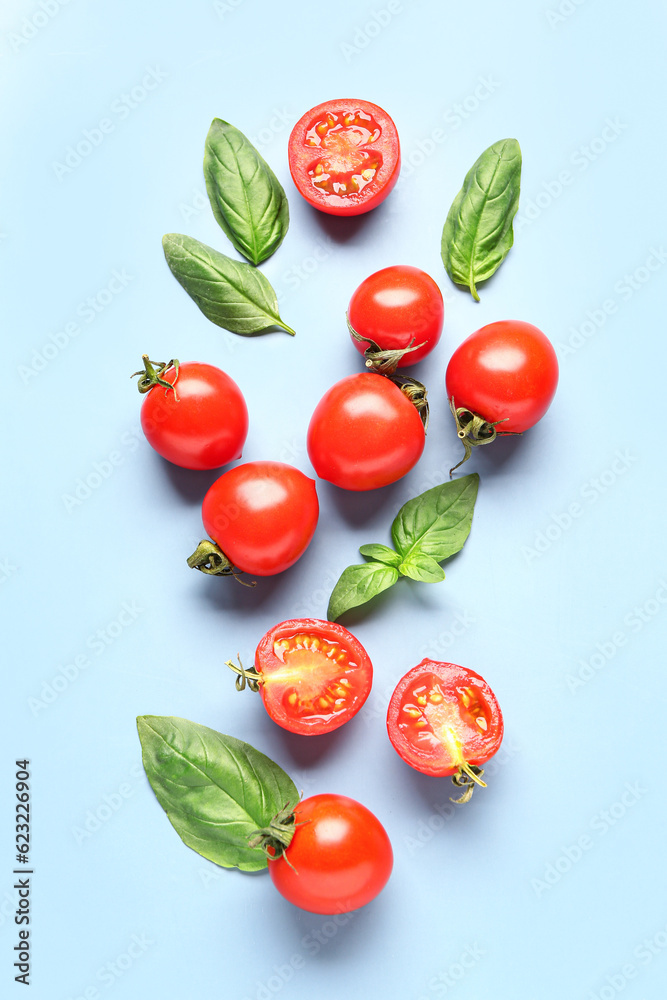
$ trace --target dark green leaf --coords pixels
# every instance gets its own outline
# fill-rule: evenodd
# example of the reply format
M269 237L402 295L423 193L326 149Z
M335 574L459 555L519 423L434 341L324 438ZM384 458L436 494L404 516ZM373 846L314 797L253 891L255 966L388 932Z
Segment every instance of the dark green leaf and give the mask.
M402 556L403 564L415 565L414 560L417 555L426 555L439 563L461 549L470 531L480 477L475 473L443 484L428 490L419 496L409 501L401 508L392 525L392 538L396 549Z
M396 568L376 562L362 564L349 566L345 569L335 586L330 598L327 615L330 621L336 621L345 611L365 603L378 594L392 586L398 580L398 572Z
M476 283L487 279L495 272L507 255L513 244L512 222L518 208L521 171L521 150L516 139L505 139L494 144L484 151L466 175L462 188L452 203L442 233L441 253L446 270L453 281L469 288L475 300L479 301Z
M280 319L275 291L263 274L251 265L231 259L203 243L182 234L166 234L162 240L166 260L173 274L208 319L227 330L242 335L250 335L278 326L293 335L294 331Z
M382 544L368 544L360 547L359 551L364 557L391 566L397 567L401 561L400 555L392 549Z
M400 574L417 581L431 583L440 582L445 579L445 575L444 571L437 561L427 554L418 552L414 552L403 561L398 568Z
M153 716L140 716L137 720L143 763L149 782L172 824L186 845L218 865L252 871L266 867L267 859L261 848L248 848L247 839L258 829L267 826L272 818L289 803L296 805L299 795L294 783L277 764L245 742L181 718Z
M205 144L204 171L207 191L216 220L239 252L255 264L267 259L282 243L289 225L289 212L286 194L274 173L243 133L225 121L215 118L210 127Z

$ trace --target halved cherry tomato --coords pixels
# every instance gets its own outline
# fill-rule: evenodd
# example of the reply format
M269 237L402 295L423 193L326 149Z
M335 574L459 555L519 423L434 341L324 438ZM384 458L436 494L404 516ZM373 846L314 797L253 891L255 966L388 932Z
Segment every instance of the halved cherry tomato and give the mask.
M266 461L245 463L226 472L214 482L204 497L202 515L205 529L231 563L240 570L258 576L272 575L283 571L295 563L311 541L318 521L319 508L314 481L295 468L285 463Z
M156 365L144 356L145 369L139 382L139 390L146 394L141 409L141 425L149 444L165 459L183 468L198 470L214 469L240 458L248 430L248 411L243 395L234 380L222 370L212 365L192 362L180 364L172 361L167 365Z
M371 338L383 352L406 349L412 341L413 348L397 362L397 368L415 364L433 350L440 338L444 320L444 304L442 294L436 282L424 271L410 265L395 265L380 270L370 275L360 284L351 297L347 316L350 327L360 336ZM362 355L368 349L368 343L356 339L351 332L352 342Z
M395 124L385 111L371 102L355 99L340 99L325 102L309 110L294 126L288 144L289 167L295 184L302 196L314 207L329 214L347 216L362 214L379 205L389 193L398 179L400 167L400 144Z
M393 746L405 762L422 773L434 776L454 776L456 785L468 786L471 793L473 783L482 784L480 766L499 750L503 735L503 718L495 695L484 679L472 670L455 664L424 659L419 665L408 671L399 682L390 701L387 718L388 735Z
M241 676L259 688L267 712L275 722L291 732L309 735L319 735L336 729L355 715L365 702L371 689L373 672L370 658L361 643L344 627L335 623L313 619L294 619L277 625L268 631L258 644L255 656L255 672L241 670ZM240 673L231 662L231 668Z
M296 827L289 845L279 858L268 861L269 874L278 891L289 901L302 909L319 914L345 913L365 905L377 896L387 883L393 867L393 850L385 829L373 813L354 799L334 794L319 794L303 800L294 809Z
M376 373L366 372L345 377L327 391L318 404L310 421L307 437L307 448L310 460L318 476L344 489L360 491L378 488L394 482L409 472L420 458L425 444L425 430L417 409L404 392L388 378Z

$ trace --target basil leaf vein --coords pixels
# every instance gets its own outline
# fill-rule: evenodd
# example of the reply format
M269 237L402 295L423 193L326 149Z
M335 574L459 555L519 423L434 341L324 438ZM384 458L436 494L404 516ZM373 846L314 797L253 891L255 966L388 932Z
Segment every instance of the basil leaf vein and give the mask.
M461 550L469 534L479 485L479 475L474 473L432 488L402 506L392 524L392 538L396 549L402 557L404 564L417 554L429 556L438 563Z
M223 120L215 118L210 126L205 145L204 172L208 196L216 220L239 252L256 265L271 256L283 241L289 227L289 209L285 191L269 166L242 132Z
M376 562L370 562L346 567L335 586L329 601L327 616L330 621L335 621L346 611L365 603L393 585L398 579L399 573L395 567Z

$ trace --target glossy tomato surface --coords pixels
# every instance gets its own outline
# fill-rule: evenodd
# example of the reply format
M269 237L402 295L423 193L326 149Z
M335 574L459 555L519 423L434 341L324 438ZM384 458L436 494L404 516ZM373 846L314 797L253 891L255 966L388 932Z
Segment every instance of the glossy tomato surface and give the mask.
M399 388L386 377L372 372L364 372L346 377L334 385L322 398L315 409L308 428L307 447L311 462L318 476L342 488L355 491L369 490L393 483L411 470L421 456L425 442L424 426L416 408Z
M453 353L446 371L446 390L449 401L453 398L455 407L464 407L489 422L504 421L497 426L498 433L521 433L536 424L546 412L554 396L558 382L558 363L555 351L550 341L537 327L522 321L498 321L483 327L469 336Z
M359 336L371 338L383 350L394 350L406 348L413 342L413 349L398 362L398 368L413 365L429 354L439 341L444 323L444 304L442 294L436 282L423 270L407 265L395 265L380 270L367 277L353 293L348 310L348 322ZM362 355L368 346L352 337L352 342Z
M390 701L387 718L388 735L396 751L410 766L423 773L434 776L449 776L458 772L463 764L480 766L498 751L503 737L503 718L495 695L484 679L472 670L455 664L425 659L400 679Z
M347 216L362 214L376 207L386 198L398 179L400 168L400 144L395 124L385 111L371 102L355 99L341 99L324 102L305 113L293 128L288 146L290 172L300 194L314 207L328 214Z
M296 619L283 622L267 632L258 645L255 656L255 668L261 676L260 691L267 711L274 721L291 732L309 735L319 735L336 729L355 715L366 701L372 685L372 663L364 647L347 629L335 623L313 619Z
M295 468L285 463L265 461L245 463L226 472L210 487L203 501L202 514L205 529L235 567L252 575L267 576L281 572L295 563L308 546L317 525L319 508L314 481Z
M141 408L141 426L148 442L162 457L181 467L197 470L215 469L241 457L248 430L248 410L241 390L231 377L217 367L201 363L185 363L180 365L177 379L175 367L167 368L159 377L173 385L176 380L175 392L157 384L146 393Z
M387 883L393 867L393 854L389 837L378 819L365 807L351 798L333 794L319 794L303 800L295 808L296 830L285 855L276 860L270 860L268 866L271 879L280 893L293 904L307 911L322 914L344 913L365 905L377 896Z

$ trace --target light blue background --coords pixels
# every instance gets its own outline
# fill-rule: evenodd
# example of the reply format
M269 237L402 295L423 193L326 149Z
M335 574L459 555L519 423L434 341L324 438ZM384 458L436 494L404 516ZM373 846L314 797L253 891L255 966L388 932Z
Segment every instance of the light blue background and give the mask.
M665 681L664 406L665 143L663 82L666 15L662 4L591 0L513 3L274 3L267 1L43 4L8 0L0 15L3 150L1 172L3 492L2 607L9 647L5 670L7 716L1 739L0 979L4 996L24 995L13 981L13 761L28 755L33 775L32 1000L162 997L210 1000L368 996L470 1000L661 999L667 974L664 760ZM215 476L168 468L140 436L138 394L129 379L141 355L216 363L239 381L252 419L244 458L286 460L309 472L304 430L316 402L330 383L360 367L343 323L347 300L365 275L394 262L418 265L436 277L446 298L446 327L439 349L414 371L430 388L432 421L424 457L407 479L375 494L347 495L320 483L321 522L310 549L292 570L249 591L192 573L184 561L201 536L200 500ZM388 540L388 524L402 501L443 479L459 455L442 383L452 349L474 329L501 317L530 320L551 336L561 358L561 386L547 417L525 437L481 450L468 465L483 479L471 537L439 586L402 583L375 606L346 619L375 661L376 684L363 714L332 736L304 742L277 729L251 695L237 695L222 661L238 652L248 661L265 629L290 616L324 616L330 587L364 542ZM394 842L396 869L384 894L341 926L288 906L267 879L220 869L184 848L140 772L136 714L178 714L244 738L282 763L306 794L334 790L360 799L380 817ZM279 292L282 315L298 332L242 340L208 323L169 274L159 244L164 231L184 232L234 254L203 198L202 145L212 117L223 116L254 138L289 192L292 225L284 245L262 268ZM487 677L505 710L506 740L486 790L461 811L449 807L450 786L405 767L387 741L383 720L389 695L399 677L425 655L466 664ZM310 210L291 186L285 151L291 126L308 107L338 95L367 98L389 110L401 135L405 168L399 185L382 208L352 223L333 221ZM486 146L507 135L520 139L525 164L515 247L477 304L449 283L439 257L441 224L468 168ZM53 166L105 117L114 127L68 174ZM77 505L66 499L98 469L113 470ZM124 112L122 101L151 69L153 89Z

